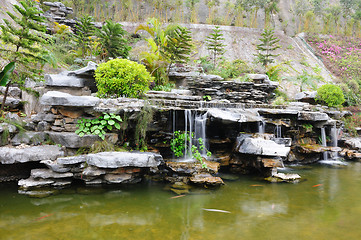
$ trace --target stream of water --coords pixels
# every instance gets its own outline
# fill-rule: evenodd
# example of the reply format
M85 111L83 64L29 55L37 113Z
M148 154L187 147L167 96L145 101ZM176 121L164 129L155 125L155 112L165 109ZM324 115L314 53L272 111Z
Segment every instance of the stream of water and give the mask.
M233 181L227 181L225 185L216 190L192 189L190 194L175 198L175 194L168 190L163 183L148 182L128 187L89 190L81 187L74 187L60 194L40 199L32 198L17 194L17 185L0 184L0 239L139 239L143 240L166 239L198 240L229 239L273 239L277 240L290 239L328 239L361 239L361 230L360 226L361 208L361 163L352 163L341 168L335 168L325 165L316 165L296 168L305 181L295 184L275 184L267 183L255 177L243 176ZM216 210L221 210L230 212L221 212Z

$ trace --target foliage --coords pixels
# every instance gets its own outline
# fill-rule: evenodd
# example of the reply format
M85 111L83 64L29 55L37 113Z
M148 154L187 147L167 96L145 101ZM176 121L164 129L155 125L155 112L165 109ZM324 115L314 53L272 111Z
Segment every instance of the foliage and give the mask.
M11 83L16 83L23 88L25 84L25 79L31 79L35 81L40 81L42 78L42 67L48 60L49 53L44 46L47 45L46 38L49 36L45 34L46 28L42 23L45 22L45 18L41 15L42 13L34 1L30 0L20 1L21 6L17 5L14 5L15 14L8 12L6 13L12 20L3 19L4 23L0 25L1 31L0 39L3 43L0 49L2 57L10 62L17 62L16 76L12 75L11 81L7 81L5 94L3 99L2 110L3 110L9 87Z
M309 74L303 68L303 72L302 74L297 76L296 79L299 82L300 86L300 91L301 93L304 89L304 87L309 86L313 89L315 89L318 81L323 81L323 78L320 76L311 75Z
M127 58L131 48L128 44L128 40L124 37L126 32L122 27L122 25L114 22L108 19L105 24L102 26L101 30L96 30L96 34L100 41L102 52L101 56L105 59L121 57L122 58Z
M281 72L283 69L281 65L282 64L277 64L279 65L275 65L270 67L269 66L266 72L266 74L269 78L269 80L279 82L281 79Z
M114 128L120 130L121 127L120 124L122 121L121 117L112 113L104 113L104 114L97 118L93 119L87 119L83 118L80 120L78 120L78 124L76 125L78 129L74 132L77 134L81 137L85 135L95 135L99 136L104 141L106 132L112 131Z
M343 104L345 100L343 93L340 87L337 86L332 84L326 84L317 89L317 94L316 99L317 101L321 101L325 103L330 107L337 107Z
M280 96L276 97L274 101L273 100L272 105L276 105L274 106L280 105L284 105L288 102L287 101L283 96Z
M240 59L237 59L230 62L231 61L224 60L219 63L217 67L216 67L210 72L213 74L219 75L225 79L232 79L240 77L241 75L245 73L250 73L254 71L249 67L247 63Z
M95 27L92 22L94 21L93 17L89 15L84 15L84 16L80 18L75 27L75 34L73 34L74 40L76 44L77 48L79 48L80 52L80 55L84 58L90 51L91 53L92 43L92 35L93 37L95 31Z
M202 97L204 101L211 101L212 100L211 96L207 95L205 95Z
M203 139L201 138L196 139L196 144L191 143L191 149L187 149L187 152L186 149L186 143L190 142L192 141L194 137L194 133L192 132L187 132L175 131L173 134L174 136L170 143L171 149L174 153L176 157L182 157L187 155L191 155L193 159L197 160L201 163L203 168L207 168L207 165L203 162L203 158L200 152L201 151L206 151L207 158L208 157L212 156L211 152L206 149Z
M11 62L7 64L0 73L0 86L5 86L9 83L10 79L10 75L11 75L15 68L15 62Z
M148 90L149 85L152 80L151 76L143 65L137 63L126 59L114 59L105 63L99 64L99 65L95 72L95 78L98 90L98 97L118 97L122 96L129 97L139 97Z
M148 128L148 124L153 120L153 110L150 105L146 103L142 109L137 119L137 122L135 130L135 141L136 149L147 150L146 137L146 133Z
M281 47L276 43L280 42L278 38L274 36L274 30L272 29L264 29L263 33L260 35L262 36L259 40L261 43L257 45L258 54L256 55L257 61L267 68L268 65L274 62L274 58L278 56L280 54L274 54L273 52L279 48Z
M352 116L345 117L341 120L344 122L345 128L351 135L351 136L356 137L358 134L356 129L361 127L361 114L359 113L353 113Z
M187 28L176 25L176 27L167 33L167 42L163 49L162 50L164 55L166 56L170 63L169 65L169 69L172 63L185 63L189 60L191 52L193 46L192 44L192 40L191 33Z
M213 62L213 66L216 66L217 60L218 57L223 55L225 52L225 46L227 46L223 44L224 38L218 25L213 30L213 31L206 39L206 44L208 51L210 51L212 55Z
M171 92L171 90L176 88L175 84L173 83L168 83L164 85L158 85L152 88L153 91L162 91Z

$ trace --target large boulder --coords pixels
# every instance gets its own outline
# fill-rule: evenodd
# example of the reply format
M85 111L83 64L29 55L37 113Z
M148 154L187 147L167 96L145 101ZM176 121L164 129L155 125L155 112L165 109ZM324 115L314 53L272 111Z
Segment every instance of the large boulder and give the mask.
M38 146L22 148L2 147L0 149L0 164L7 164L22 163L35 161L50 160L54 160L60 157L64 156L64 153L60 147L55 145L45 145L41 146Z
M300 111L298 114L298 120L309 121L315 121L313 122L321 121L325 121L329 120L329 116L325 113L319 112L314 112Z
M286 147L283 145L278 144L273 141L264 139L265 138L254 138L248 134L241 134L237 139L237 143L236 152L253 155L266 156L272 156L287 157L290 151L290 147Z
M75 76L70 76L63 74L49 74L45 75L45 82L47 86L56 87L71 87L80 88L84 87L84 80Z

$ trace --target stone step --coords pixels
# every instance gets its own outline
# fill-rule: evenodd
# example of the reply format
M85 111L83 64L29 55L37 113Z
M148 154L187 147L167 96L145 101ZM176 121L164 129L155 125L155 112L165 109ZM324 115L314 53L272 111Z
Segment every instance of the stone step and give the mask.
M100 99L96 97L88 96L75 96L70 94L57 91L49 91L42 96L40 100L40 104L50 106L56 106L77 107L94 107L99 103Z
M175 100L194 101L201 101L202 99L202 97L200 96L196 96L184 95L177 93L173 92L157 91L148 91L145 95L150 99L162 99Z
M82 88L85 86L84 83L84 79L76 77L77 76L69 76L64 73L65 74L46 74L45 77L45 82L46 86L53 87L67 87L78 88Z

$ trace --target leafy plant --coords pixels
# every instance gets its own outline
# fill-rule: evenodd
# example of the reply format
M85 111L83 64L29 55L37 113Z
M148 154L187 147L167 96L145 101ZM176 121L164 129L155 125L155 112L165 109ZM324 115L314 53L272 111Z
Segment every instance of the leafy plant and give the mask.
M46 58L49 54L45 47L49 43L45 40L50 37L46 33L46 27L41 24L45 22L45 17L42 16L42 11L39 10L37 4L31 0L25 0L20 2L21 6L17 5L14 5L15 14L8 12L6 13L12 20L3 19L4 23L0 25L1 32L0 39L3 43L0 47L2 58L17 64L16 74L17 75L11 78L7 77L7 81L2 81L2 85L6 82L6 88L1 109L3 111L6 100L9 87L13 83L17 83L22 88L24 88L26 78L36 81L42 80L42 66L50 59Z
M201 163L203 168L207 168L207 165L204 163L203 158L200 152L201 151L206 151L206 153L207 157L211 157L212 153L206 149L203 139L201 138L196 139L197 143L198 144L193 144L194 133L186 131L188 132L175 131L173 134L174 136L170 143L171 149L176 157L182 157L186 155L191 155L193 159L197 160ZM186 143L192 142L190 147L192 148L186 150Z
M77 134L81 137L85 135L95 135L99 136L104 141L106 132L112 131L114 128L120 130L121 127L120 124L122 121L121 117L112 113L104 113L103 115L97 118L93 119L87 119L83 118L80 120L78 120L78 124L76 126L79 128L74 132Z
M219 63L217 67L216 65L212 71L209 71L213 74L219 75L225 79L232 79L237 78L243 74L252 72L252 70L247 64L247 63L240 59L235 59L237 60L230 61L224 60Z
M99 97L118 97L122 96L127 97L139 97L148 90L149 85L153 78L152 77L143 65L137 63L126 59L114 59L105 63L99 64L99 65L95 72L95 78Z
M127 58L129 54L131 48L128 44L127 38L124 38L126 31L123 29L121 24L113 22L112 20L107 20L105 24L103 25L101 29L96 31L96 34L100 41L102 52L101 56L105 59L121 57L122 58Z
M0 86L5 86L9 83L10 79L10 75L11 75L15 68L15 62L9 62L0 73Z
M306 123L301 126L305 129L307 130L305 131L312 131L313 127L313 125L311 124Z
M341 88L335 85L331 84L326 84L317 89L317 93L316 100L319 101L326 103L328 107L334 107L341 106L345 101L345 99L342 91Z
M207 95L205 95L202 97L204 101L211 101L212 100L211 96Z
M148 127L148 125L153 119L153 110L150 105L146 102L139 115L137 119L137 124L135 130L135 141L136 147L137 149L146 150L147 148L146 139L146 135Z
M256 55L257 61L267 68L268 65L274 62L274 58L278 56L280 54L274 54L273 52L279 48L281 47L276 43L280 42L278 38L274 36L274 30L272 29L264 29L263 33L260 35L262 36L259 40L261 43L257 45L258 54Z
M157 85L151 89L154 91L163 91L170 92L171 90L176 88L175 84L173 83L167 83L169 84L161 85Z
M94 21L93 17L89 15L84 15L84 16L80 18L75 27L75 34L73 34L74 40L75 41L77 46L80 51L80 55L84 58L87 54L89 51L91 47L91 41L95 31L95 27L92 22Z
M207 49L211 52L213 61L213 66L216 66L217 60L218 57L223 55L225 52L225 45L223 44L224 38L218 25L213 30L213 32L205 39L206 43Z

